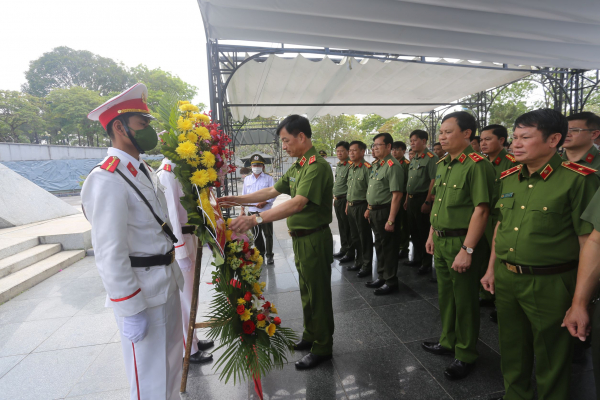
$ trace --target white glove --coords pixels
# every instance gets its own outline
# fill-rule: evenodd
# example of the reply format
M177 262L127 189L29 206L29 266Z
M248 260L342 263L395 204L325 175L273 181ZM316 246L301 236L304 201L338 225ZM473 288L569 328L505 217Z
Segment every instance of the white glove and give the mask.
M149 326L148 316L145 309L139 313L131 316L124 317L123 324L123 330L122 334L133 343L143 340L147 334Z
M190 271L192 268L193 267L191 259L188 257L180 259L177 260L179 266L182 271Z

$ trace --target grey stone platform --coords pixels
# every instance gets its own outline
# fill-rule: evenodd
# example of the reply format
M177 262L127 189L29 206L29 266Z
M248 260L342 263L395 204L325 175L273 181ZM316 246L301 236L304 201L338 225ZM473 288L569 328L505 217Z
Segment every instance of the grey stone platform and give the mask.
M359 280L336 261L332 266L332 284L335 325L333 360L310 371L296 371L293 364L302 354L289 355L289 364L263 378L264 399L376 399L457 399L482 400L502 395L503 388L500 364L497 327L488 320L489 308L481 311L480 357L476 370L462 382L451 382L443 379L443 371L451 358L434 356L419 349L423 340L437 340L441 330L437 300L436 284L417 276L414 268L399 266L400 291L390 296L376 297L364 285L365 279ZM111 310L104 308L104 288L96 270L93 257L87 257L0 306L0 399L64 399L109 400L128 399L128 384L125 376L117 327ZM263 278L267 285L265 296L276 305L285 325L302 332L302 316L297 276L293 261L291 242L282 223L276 223L275 266L264 266ZM217 372L209 365L191 365L187 392L181 396L186 400L208 399L217 400L257 399L253 386L247 383L226 385L219 381ZM589 351L583 363L574 365L571 400L593 400L595 392ZM200 315L211 299L209 258L204 258L201 283ZM333 236L339 248L338 234ZM216 360L222 351L216 351Z

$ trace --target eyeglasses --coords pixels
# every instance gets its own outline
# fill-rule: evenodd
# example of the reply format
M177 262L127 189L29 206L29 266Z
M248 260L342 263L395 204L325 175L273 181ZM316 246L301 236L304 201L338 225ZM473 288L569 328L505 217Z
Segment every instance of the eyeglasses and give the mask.
M371 148L375 148L381 146L385 146L385 144L379 144L373 143L371 146Z
M592 129L574 128L570 128L569 127L568 132L573 133L579 133L583 131L594 131L597 129Z

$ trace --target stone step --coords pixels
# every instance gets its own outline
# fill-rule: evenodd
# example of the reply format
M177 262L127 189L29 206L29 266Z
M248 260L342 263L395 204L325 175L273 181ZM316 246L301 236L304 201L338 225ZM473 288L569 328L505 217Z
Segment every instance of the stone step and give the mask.
M61 244L47 244L45 245L39 245L6 258L0 260L0 278L2 278L49 257L61 251Z
M74 250L70 251L62 251L12 274L0 279L0 304L7 301L65 268L71 265L85 256L85 250Z
M36 246L40 244L38 237L16 238L0 237L0 260L4 259Z

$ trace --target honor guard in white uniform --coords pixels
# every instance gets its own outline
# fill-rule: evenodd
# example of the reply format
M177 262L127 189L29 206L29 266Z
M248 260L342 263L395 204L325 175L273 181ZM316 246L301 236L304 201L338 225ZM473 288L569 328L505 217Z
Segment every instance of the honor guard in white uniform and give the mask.
M84 183L81 193L83 210L92 227L92 241L98 270L107 293L106 306L113 308L120 334L126 370L130 385L130 399L135 400L180 400L179 387L182 371L181 355L183 346L181 308L179 291L184 287L183 275L175 260L174 244L177 240L169 226L164 189L153 171L139 157L140 153L153 149L157 143L156 131L148 125L151 118L146 104L147 88L142 84L137 84L91 112L87 117L102 124L112 141L107 158L90 172Z
M175 257L183 275L185 283L181 299L181 305L184 345L187 338L193 289L194 275L198 239L194 232L197 226L187 225L188 220L187 212L180 202L180 198L184 196L181 183L177 179L173 171L175 165L169 159L164 158L157 172L160 183L165 189L165 194L169 218L173 228L173 233L179 241L175 246ZM212 360L213 354L202 351L214 346L214 342L207 340L198 340L195 331L192 337L192 346L190 358L190 363L204 363Z

